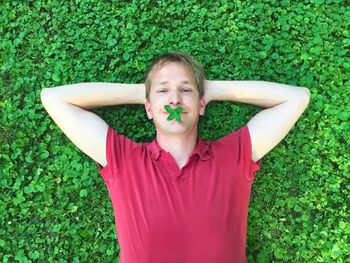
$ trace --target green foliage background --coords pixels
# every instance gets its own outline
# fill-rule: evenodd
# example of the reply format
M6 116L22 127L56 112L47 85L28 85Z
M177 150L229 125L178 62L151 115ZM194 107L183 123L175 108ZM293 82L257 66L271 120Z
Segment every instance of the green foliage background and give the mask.
M263 158L262 166L253 184L249 214L247 253L250 262L345 262L350 258L349 165L349 146L350 6L349 1L306 0L302 1L275 0L263 1L164 1L107 1L87 0L65 1L5 1L0 2L1 117L0 136L0 259L5 262L113 262L118 256L119 248L115 233L113 213L107 190L94 162L77 148L58 128L41 105L40 92L43 88L83 82L143 83L143 72L154 55L173 50L180 50L190 53L204 65L208 79L227 80L262 80L308 87L312 94L308 108L284 140ZM214 101L209 104L205 116L201 117L198 131L202 138L215 140L240 127L262 109L251 105ZM97 113L119 132L138 142L150 141L155 135L154 125L147 120L143 105L121 105L91 110Z

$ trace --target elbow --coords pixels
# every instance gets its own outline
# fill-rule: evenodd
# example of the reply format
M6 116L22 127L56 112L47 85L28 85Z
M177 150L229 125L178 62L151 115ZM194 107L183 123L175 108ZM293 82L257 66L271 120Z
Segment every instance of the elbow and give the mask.
M309 103L311 95L311 93L309 89L305 87L298 87L298 88L294 94L294 95L291 100L295 101L296 102L302 107L307 107Z
M40 95L41 101L43 105L51 95L49 94L51 93L50 90L52 89L48 88L45 88L41 90Z
M307 98L310 98L311 94L310 90L306 87L300 86L302 87L298 87L301 94L301 96L303 96Z
M306 93L306 97L307 96L309 100L311 96L311 92L308 88L304 88L304 89Z
M310 97L311 95L311 93L309 89L305 87L303 87L304 92L306 93L307 97Z
M305 87L301 87L302 89L302 94L301 96L306 105L308 105L310 101L311 93L309 89Z
M45 88L41 90L40 94L41 102L43 103L45 98L47 95L47 88Z

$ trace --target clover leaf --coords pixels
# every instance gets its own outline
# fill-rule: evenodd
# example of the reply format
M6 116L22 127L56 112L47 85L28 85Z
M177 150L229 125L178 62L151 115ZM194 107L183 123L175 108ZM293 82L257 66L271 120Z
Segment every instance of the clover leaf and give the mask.
M178 107L174 109L173 109L168 105L164 105L165 110L169 113L169 115L167 119L169 121L174 120L172 119L176 119L179 123L181 120L181 113L183 112L183 108L182 107Z

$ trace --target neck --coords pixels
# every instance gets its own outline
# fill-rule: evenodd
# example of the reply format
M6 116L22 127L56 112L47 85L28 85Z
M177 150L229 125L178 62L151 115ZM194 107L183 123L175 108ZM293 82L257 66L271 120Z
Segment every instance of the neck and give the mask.
M171 153L171 154L175 159L177 161L183 161L187 160L190 155L195 148L197 143L197 130L195 129L194 131L188 134L178 135L168 136L170 135L159 133L157 132L156 140L160 147L166 151Z

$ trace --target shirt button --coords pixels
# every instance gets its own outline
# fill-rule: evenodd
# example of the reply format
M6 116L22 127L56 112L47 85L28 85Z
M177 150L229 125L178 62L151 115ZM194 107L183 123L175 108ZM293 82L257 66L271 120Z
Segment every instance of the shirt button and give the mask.
M177 180L178 181L182 182L186 180L185 179L184 177L178 177Z

